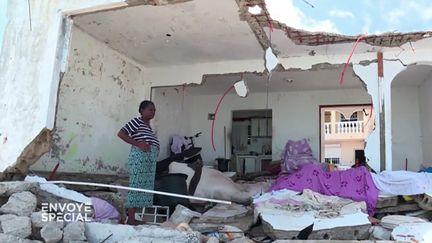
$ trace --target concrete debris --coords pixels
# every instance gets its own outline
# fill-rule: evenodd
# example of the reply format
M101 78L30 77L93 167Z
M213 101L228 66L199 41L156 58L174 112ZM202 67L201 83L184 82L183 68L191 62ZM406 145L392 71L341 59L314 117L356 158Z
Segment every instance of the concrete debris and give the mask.
M391 230L388 229L381 226L372 226L369 231L370 235L370 239L373 240L390 240L391 234Z
M197 212L195 212L187 208L180 204L178 204L175 209L175 210L169 219L172 223L176 224L185 223L189 223L193 217L201 217L201 214Z
M254 219L251 211L246 215L241 217L225 218L204 218L206 217L196 218L192 219L190 224L191 228L195 230L203 233L208 232L213 232L226 225L231 225L236 227L240 229L245 232L249 230L254 224Z
M30 217L31 219L32 226L37 228L41 228L45 226L48 222L42 220L42 212L40 211L38 212L33 212Z
M20 192L12 194L9 198L7 203L3 205L0 209L0 212L6 214L14 214L20 216L30 216L33 211L35 210L37 203L37 199L35 195L30 192L26 191L22 192Z
M32 232L31 227L31 221L29 217L23 216L18 216L10 214L5 214L7 215L1 215L0 217L0 221L2 232L6 234L11 235L22 238L25 238L31 235Z
M53 222L48 222L48 223L44 225L40 232L41 237L43 238L44 242L49 243L56 243L60 241L63 237L63 232L62 230L56 222L52 221Z
M243 237L229 241L227 242L232 243L254 243L254 241L248 238L243 236Z
M41 242L28 240L33 239L49 242L79 243L92 242L175 242L227 242L231 243L242 242L268 242L279 239L298 239L300 230L309 224L314 223L312 234L308 235L308 240L391 240L391 229L401 230L400 226L415 222L419 225L412 228L401 228L407 232L405 236L414 235L416 240L424 238L421 226L429 221L421 219L419 215L430 215L432 211L420 210L414 200L407 202L397 197L380 198L379 206L377 210L382 216L381 225L371 226L366 214L362 213L366 208L364 203L336 197L328 197L306 190L300 195L296 192L285 190L265 193L254 198L254 207L237 204L210 206L210 209L200 210L197 206L193 209L204 213L201 214L181 205L177 205L169 220L159 226L151 225L130 226L126 225L89 222L74 222L65 224L63 220L45 222L41 209L43 203L76 204L76 200L81 201L87 201L90 195L103 198L107 201L116 204L117 208L124 208L124 198L120 196L119 192L85 191L86 195L81 194L77 191L58 187L48 187L40 188L37 183L21 182L0 182L0 214L0 242ZM395 215L386 216L388 212L398 212L397 210L408 212L414 217ZM68 199L61 197L69 192L73 192L75 196ZM397 236L404 235L398 232ZM261 217L261 222L256 220Z
M85 231L85 226L83 222L72 222L68 224L67 224L65 228L64 229L64 233L63 242L65 243L69 243L75 241L84 241L86 240Z
M261 217L264 228L264 232L273 239L291 239L296 238L300 231L314 223L313 230L308 239L324 239L343 240L356 239L360 240L367 239L369 235L368 231L370 227L370 223L368 219L368 215L364 213L365 207L364 203L357 202L332 196L325 196L309 190L304 190L302 195L295 195L287 190L279 192L269 192L254 200L255 206L255 215ZM264 197L264 200L259 199Z
M388 229L393 229L402 224L415 223L423 223L428 222L425 220L420 218L407 216L401 215L390 215L382 218L380 224L384 227Z
M158 227L156 226L142 225L138 226L105 224L99 223L86 223L85 226L86 237L89 242L100 242L106 239L105 243L126 242L131 242L136 240L140 240L140 242L192 242L199 242L200 234L197 232L190 232Z
M381 194L378 198L378 200L376 208L381 209L379 208L393 207L398 205L398 197L396 196L381 196Z
M0 183L0 196L9 196L15 193L26 191L29 191L36 192L38 185L37 183L28 182L20 181L6 181Z
M58 186L58 185L46 183L47 181L46 179L41 177L35 176L26 176L24 181L33 182L37 182L41 183L39 188L54 195L74 201L84 203L91 203L91 202L90 198L85 196L82 194L72 190L67 189L63 187Z
M391 236L393 240L407 242L407 241L412 242L432 242L432 236L431 231L432 227L432 223L429 222L427 223L402 224L398 226L392 231Z
M242 205L236 204L234 203L230 205L220 204L218 204L203 214L203 218L204 217L208 219L213 218L218 218L227 219L237 217L241 217L246 215L250 209Z
M1 233L0 234L0 242L5 243L43 243L42 241L34 240L22 239L22 238L7 234Z
M207 241L207 243L219 243L220 241L218 240L220 239L214 236L210 237L209 237Z

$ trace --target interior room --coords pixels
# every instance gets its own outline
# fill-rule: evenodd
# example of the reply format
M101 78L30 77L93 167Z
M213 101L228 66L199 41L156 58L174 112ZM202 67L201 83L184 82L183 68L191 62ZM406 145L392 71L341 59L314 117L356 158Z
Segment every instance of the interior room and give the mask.
M393 170L406 170L418 171L422 163L429 163L432 159L431 144L432 146L432 133L430 126L432 119L430 91L432 93L432 66L428 65L411 65L397 75L392 82L391 95L391 111L392 117L391 121L392 129L392 148Z
M235 162L236 171L244 174L254 172L261 172L272 160L272 110L242 110L240 111L233 111L232 116L232 126L231 139L232 149L231 151L232 157L231 161ZM244 167L242 161L244 160L253 160L252 162L244 161Z
M201 147L204 164L212 166L218 158L231 159L231 169L237 169L232 157L233 111L250 110L271 110L271 144L266 144L264 154L273 161L279 161L287 141L306 138L310 144L315 158L320 159L320 134L319 105L363 104L372 102L364 84L349 65L346 70L344 84L338 84L344 65L323 63L307 69L292 69L279 65L270 76L263 69L263 51L248 23L238 20L237 6L225 6L235 2L224 2L223 10L224 20L213 10L209 16L205 14L212 6L211 1L195 2L155 7L149 6L139 6L78 16L74 17L71 36L67 70L60 83L56 116L53 146L48 153L32 166L32 170L51 171L57 163L61 164L59 171L69 172L126 175L126 164L129 147L116 136L117 132L127 121L136 116L139 102L144 99L150 99L155 102L157 111L152 126L161 142L159 161L169 156L171 139L175 134L189 136L201 131L203 135L195 141L197 146ZM221 100L222 96L233 84L243 78L251 92L244 99L231 91ZM214 24L214 31L208 33L203 30L207 27L205 22L196 23L190 16L184 16L183 12L193 9L192 16L200 16ZM162 19L161 28L137 24L154 22ZM220 99L221 101L215 120L210 119ZM263 154L263 147L243 151ZM297 51L307 51L302 47L292 46ZM192 35L196 31L207 35ZM183 52L188 52L187 58L183 58ZM230 43L228 49L220 49ZM138 15L134 12L146 13Z

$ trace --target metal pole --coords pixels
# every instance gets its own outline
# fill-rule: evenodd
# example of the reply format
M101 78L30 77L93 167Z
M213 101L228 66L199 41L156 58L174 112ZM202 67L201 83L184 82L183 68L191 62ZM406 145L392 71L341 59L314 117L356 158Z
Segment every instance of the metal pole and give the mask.
M228 201L213 199L204 198L185 195L158 191L145 189L129 187L116 185L111 185L99 183L84 182L68 181L48 181L46 182L40 182L38 183L45 184L64 184L79 185L92 186L103 187L120 189L136 191L162 195L175 197L204 201L226 204L230 205L231 203L232 202Z

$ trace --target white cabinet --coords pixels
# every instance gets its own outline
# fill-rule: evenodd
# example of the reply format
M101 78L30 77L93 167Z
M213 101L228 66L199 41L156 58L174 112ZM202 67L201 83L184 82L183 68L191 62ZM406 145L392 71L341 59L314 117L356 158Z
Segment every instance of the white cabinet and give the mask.
M272 136L272 120L273 119L269 118L265 120L267 120L267 136Z
M266 137L271 136L272 132L272 119L270 118L252 118L251 121L251 136L260 137Z
M252 119L251 120L251 136L257 137L255 136L260 136L259 131L260 133L260 119L254 118Z

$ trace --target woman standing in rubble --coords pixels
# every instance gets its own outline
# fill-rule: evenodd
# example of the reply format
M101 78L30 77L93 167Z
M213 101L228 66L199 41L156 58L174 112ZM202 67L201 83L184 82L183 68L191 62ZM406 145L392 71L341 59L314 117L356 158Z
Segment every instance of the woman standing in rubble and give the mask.
M158 156L159 148L159 142L150 125L150 120L154 118L156 109L154 103L151 101L145 100L140 103L139 108L140 117L134 118L130 121L118 132L118 136L127 143L132 145L128 160L129 184L130 187L154 190L154 186L156 165L156 160ZM151 207L153 204L153 194L134 191L129 191L126 204L128 221L125 223L135 225L139 223L135 218L135 213L138 208Z

